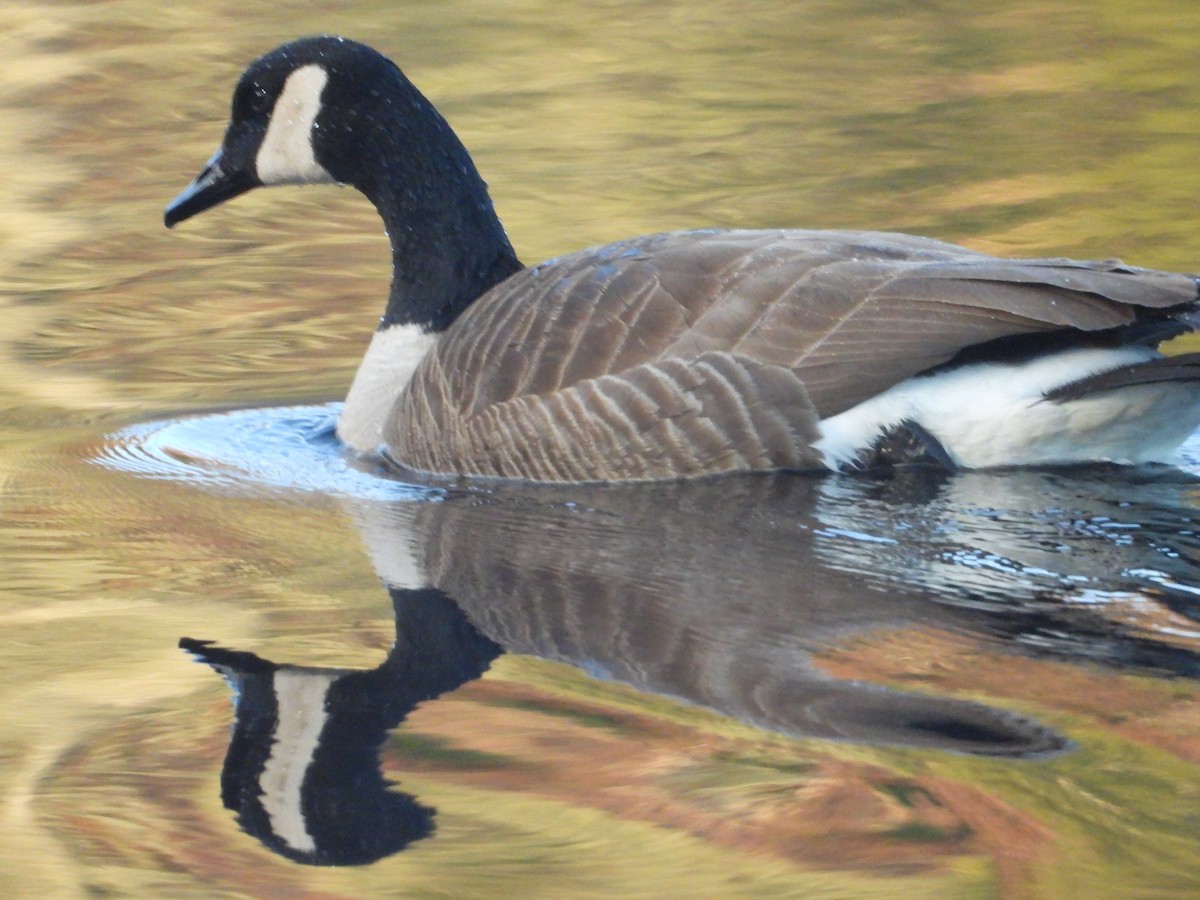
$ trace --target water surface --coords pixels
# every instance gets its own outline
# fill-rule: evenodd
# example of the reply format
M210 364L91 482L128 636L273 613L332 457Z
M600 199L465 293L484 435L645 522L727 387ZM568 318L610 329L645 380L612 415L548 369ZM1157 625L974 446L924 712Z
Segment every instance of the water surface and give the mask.
M297 34L339 30L389 52L448 116L476 157L519 253L527 262L629 234L697 225L857 227L914 231L1000 253L1122 257L1139 264L1193 271L1200 129L1194 3L959 3L445 3L436 5L208 2L165 10L142 3L15 3L0 27L0 155L7 173L0 216L0 449L4 736L0 743L0 889L7 895L297 895L1185 896L1200 890L1197 470L936 474L864 479L769 477L636 489L419 488L349 467L324 433L386 295L387 248L376 215L351 191L283 189L251 195L167 234L161 206L196 172L221 136L231 85L248 59Z

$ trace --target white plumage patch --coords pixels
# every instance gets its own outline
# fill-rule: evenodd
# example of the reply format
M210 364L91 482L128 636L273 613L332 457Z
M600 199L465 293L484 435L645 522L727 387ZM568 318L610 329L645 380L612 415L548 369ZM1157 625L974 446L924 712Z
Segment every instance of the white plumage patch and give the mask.
M416 367L437 341L439 335L414 324L403 324L376 331L349 390L337 427L338 437L350 448L360 453L374 453L383 442L384 424L396 401L411 379Z
M264 185L319 183L332 183L336 180L316 160L313 148L313 130L316 118L321 108L321 94L328 77L325 69L313 63L297 69L289 75L273 109L266 133L255 159L256 174Z
M376 574L387 587L414 590L431 587L432 583L422 560L423 535L414 520L424 502L378 502L347 500L346 504L369 554Z
M274 674L274 686L277 705L277 724L270 753L259 780L262 791L262 805L270 820L272 831L297 851L311 852L316 849L315 841L309 832L302 808L301 792L305 775L310 765L328 714L325 708L325 697L337 674L296 671L283 668Z
M822 437L815 445L831 469L853 468L861 453L871 448L885 430L907 420L919 423L940 442L957 465L967 468L1101 461L1136 463L1169 460L1178 446L1200 425L1200 392L1191 384L1167 383L1132 386L1061 403L1043 399L1048 391L1098 373L1160 357L1157 351L1142 346L1111 349L1076 349L1035 359L1023 364L985 363L971 364L936 375L908 379L846 411L820 422Z

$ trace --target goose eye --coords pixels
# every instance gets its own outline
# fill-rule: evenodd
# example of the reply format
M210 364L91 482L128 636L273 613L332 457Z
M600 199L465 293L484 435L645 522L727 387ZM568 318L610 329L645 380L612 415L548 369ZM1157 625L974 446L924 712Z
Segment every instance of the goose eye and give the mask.
M267 112L270 108L271 102L271 98L267 91L259 85L255 85L251 95L250 102L252 111L256 113L262 113Z
M269 92L260 84L252 83L237 93L236 97L234 114L234 118L245 118L262 115L270 111L272 103L272 98Z

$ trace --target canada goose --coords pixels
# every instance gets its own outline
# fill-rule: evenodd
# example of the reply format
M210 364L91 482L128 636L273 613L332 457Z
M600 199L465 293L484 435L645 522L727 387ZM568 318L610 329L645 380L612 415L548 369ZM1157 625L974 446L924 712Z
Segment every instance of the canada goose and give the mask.
M1162 358L1157 343L1195 327L1198 285L1194 277L1129 267L1117 261L1005 260L926 238L877 232L704 230L643 236L525 267L517 260L476 167L446 122L391 61L361 43L318 36L285 44L251 64L235 88L230 122L219 151L165 212L168 227L261 184L342 183L355 186L377 207L391 237L394 273L386 311L347 396L337 434L355 452L377 452L406 470L555 481L606 481L666 479L745 470L853 468L919 456L966 468L1058 463L1167 461L1200 422L1200 353Z

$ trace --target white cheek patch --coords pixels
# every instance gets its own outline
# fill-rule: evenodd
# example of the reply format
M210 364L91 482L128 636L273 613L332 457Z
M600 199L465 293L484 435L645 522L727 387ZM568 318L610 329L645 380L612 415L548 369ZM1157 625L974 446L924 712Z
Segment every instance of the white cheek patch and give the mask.
M316 161L313 148L313 131L316 118L321 108L321 95L328 78L324 68L315 63L297 69L289 75L273 109L266 134L258 151L255 162L257 177L265 185L320 183L334 183L333 177Z
M270 820L272 830L291 847L299 851L312 852L316 850L315 840L309 832L302 805L302 791L304 779L317 748L328 714L324 703L329 689L339 676L335 673L319 673L291 670L285 667L275 672L273 685L278 706L276 727L273 744L259 781L262 792L261 803Z

